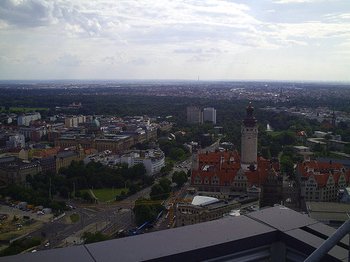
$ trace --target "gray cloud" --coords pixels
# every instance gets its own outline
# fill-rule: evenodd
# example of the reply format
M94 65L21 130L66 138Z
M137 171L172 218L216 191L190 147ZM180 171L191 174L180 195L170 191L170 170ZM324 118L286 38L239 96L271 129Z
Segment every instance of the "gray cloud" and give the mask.
M51 15L54 8L54 2L43 1L35 0L26 0L21 2L17 2L13 0L2 0L0 3L0 19L11 25L19 26L24 27L34 27L46 25L52 23L52 17Z
M118 23L116 20L113 22L105 18L96 11L87 10L79 6L73 4L67 1L51 0L24 0L19 2L14 0L0 0L0 19L11 26L22 27L35 27L46 26L59 23L63 25L67 25L66 30L72 29L73 33L83 34L86 33L91 36L96 36L101 34L106 29Z

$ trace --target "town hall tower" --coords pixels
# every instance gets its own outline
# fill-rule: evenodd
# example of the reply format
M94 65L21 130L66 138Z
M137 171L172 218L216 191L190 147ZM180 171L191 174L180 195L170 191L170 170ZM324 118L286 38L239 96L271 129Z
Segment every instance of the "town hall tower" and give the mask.
M246 109L246 117L243 121L241 128L241 164L243 169L246 169L253 164L256 168L257 162L257 148L258 134L258 130L257 121L253 115L254 109L250 102Z

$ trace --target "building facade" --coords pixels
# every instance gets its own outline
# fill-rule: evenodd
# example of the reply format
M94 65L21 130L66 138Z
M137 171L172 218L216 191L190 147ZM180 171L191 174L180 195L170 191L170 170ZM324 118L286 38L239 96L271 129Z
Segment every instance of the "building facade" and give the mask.
M187 123L194 124L202 124L203 122L203 116L202 112L200 108L195 106L189 106L191 107L187 107Z
M350 171L346 170L343 165L339 163L327 162L319 162L315 160L310 160L298 164L296 171L297 177L300 184L300 195L303 201L307 201L324 202L335 201L339 201L339 193L341 189L345 189L349 184L350 178Z
M203 111L203 121L206 122L210 122L214 124L216 124L216 110L214 108L210 107L208 108L204 108Z
M31 121L35 121L41 119L41 117L40 113L36 112L35 113L27 114L18 116L17 121L17 125L20 126L29 126Z
M86 117L82 115L78 116L74 116L68 117L65 118L65 127L68 128L74 127L78 127L79 124L87 122L86 121Z
M176 227L183 226L191 225L195 224L214 220L219 219L226 215L228 215L231 211L235 209L239 209L241 205L238 201L227 201L219 200L219 201L212 203L200 205L196 205L185 203L181 203L177 204L176 209Z
M139 164L143 164L145 166L146 172L147 175L152 176L160 172L161 168L165 166L165 156L163 152L159 149L151 149L147 150L141 150L129 152L129 153L124 155L120 158L120 162L125 163L127 163L129 167Z

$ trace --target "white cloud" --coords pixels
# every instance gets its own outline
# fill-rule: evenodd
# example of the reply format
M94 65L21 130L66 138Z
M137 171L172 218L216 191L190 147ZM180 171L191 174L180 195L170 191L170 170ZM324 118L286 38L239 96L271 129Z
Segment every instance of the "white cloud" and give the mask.
M277 4L284 4L299 3L313 3L325 1L326 0L274 0L273 2Z
M259 2L261 10L246 0L244 4L226 0L109 0L89 1L83 0L0 0L0 56L8 57L0 61L0 78L5 76L8 69L5 65L15 64L18 68L22 66L23 70L17 72L26 72L25 68L31 62L24 62L26 57L37 57L39 62L54 73L56 69L64 76L65 71L73 72L81 77L114 77L116 71L124 76L128 74L133 77L138 75L144 78L149 73L151 78L160 75L169 77L174 70L179 75L187 76L190 70L198 67L199 72L207 70L208 76L215 73L222 77L229 75L231 70L243 72L237 64L245 65L244 70L256 71L263 61L269 60L282 63L289 58L287 53L304 56L307 64L310 55L323 48L334 49L347 55L346 47L338 44L350 42L350 13L345 8L326 10L324 14L310 17L306 15L313 12L314 5L295 5L306 10L300 20L294 19L295 12L289 12L290 6L281 4L321 2L323 0L280 0ZM294 18L282 23L278 18L285 15ZM33 66L30 72L44 68ZM267 56L275 57L278 52L279 58L275 60ZM217 70L210 69L214 64ZM276 65L277 70L284 67ZM187 63L192 66L186 67Z

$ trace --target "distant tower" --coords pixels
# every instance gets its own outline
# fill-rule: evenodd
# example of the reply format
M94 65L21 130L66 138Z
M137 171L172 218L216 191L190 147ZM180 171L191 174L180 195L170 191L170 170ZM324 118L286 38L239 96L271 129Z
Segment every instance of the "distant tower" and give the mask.
M332 120L332 127L335 128L336 128L336 115L333 109Z
M243 121L241 128L241 163L243 168L246 169L252 164L255 165L257 164L257 144L258 132L257 121L253 115L254 109L250 102L246 109L246 113L247 113L246 117Z

